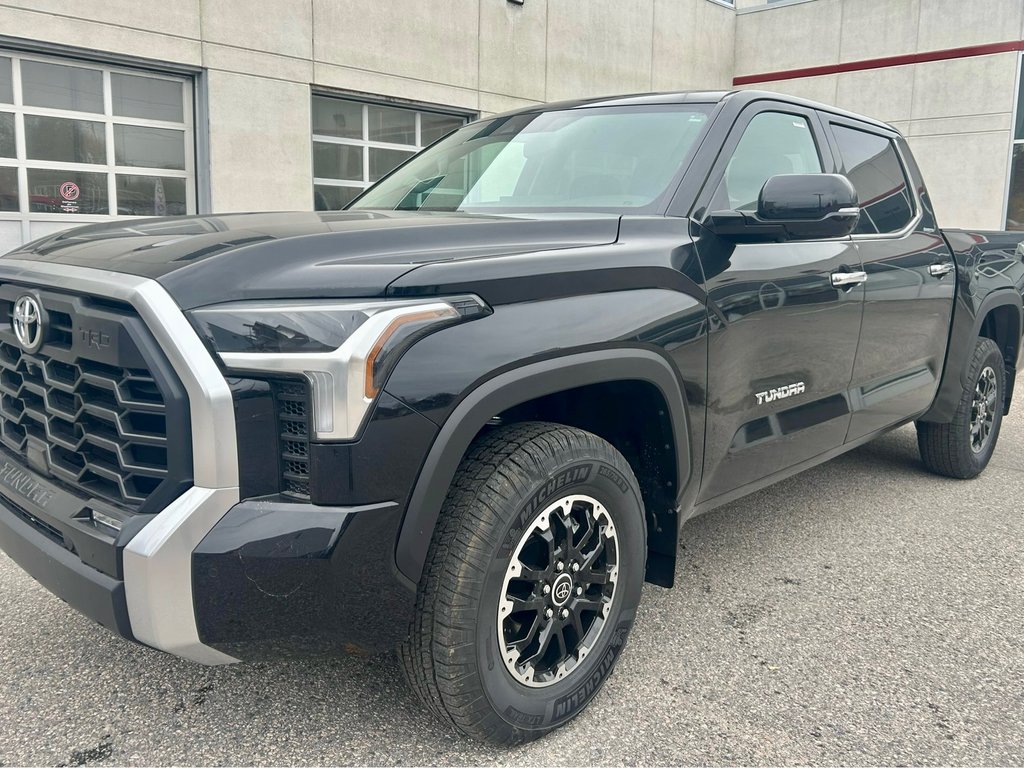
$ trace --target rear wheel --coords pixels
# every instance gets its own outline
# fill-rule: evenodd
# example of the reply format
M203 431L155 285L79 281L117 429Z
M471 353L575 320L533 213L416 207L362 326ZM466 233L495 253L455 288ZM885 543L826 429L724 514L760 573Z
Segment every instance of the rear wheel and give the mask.
M919 449L925 466L932 472L959 479L973 478L982 472L989 462L997 442L1004 408L1006 379L1003 355L992 339L982 338L977 341L968 369L968 385L963 394L951 421L944 423L917 422L917 429Z
M418 593L417 616L399 655L410 685L433 713L465 734L494 743L511 744L533 739L570 720L585 708L614 667L633 622L644 577L646 542L642 501L635 477L626 461L611 445L589 432L547 423L526 423L496 430L474 444L460 466L439 519Z

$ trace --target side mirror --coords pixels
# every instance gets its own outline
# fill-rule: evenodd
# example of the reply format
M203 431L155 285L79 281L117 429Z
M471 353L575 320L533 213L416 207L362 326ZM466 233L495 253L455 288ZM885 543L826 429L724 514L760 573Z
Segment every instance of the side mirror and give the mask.
M706 222L707 226L720 237L738 242L762 242L825 239L849 236L855 229L860 217L856 190L845 176L834 174L786 174L773 176L766 181L759 195L756 213L745 211L720 211L711 213Z

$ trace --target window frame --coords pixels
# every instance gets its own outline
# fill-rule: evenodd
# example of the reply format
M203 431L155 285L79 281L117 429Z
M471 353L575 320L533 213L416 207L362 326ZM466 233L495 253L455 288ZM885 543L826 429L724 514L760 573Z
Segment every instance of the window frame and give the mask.
M743 108L730 127L729 132L713 162L712 167L691 208L689 215L704 223L712 212L709 207L725 174L728 164L747 128L754 118L764 112L777 112L805 119L809 126L818 154L823 174L836 173L836 162L833 145L816 110L787 102L768 100L759 100Z
M886 131L873 125L839 115L823 112L822 119L836 164L835 173L842 175L849 180L845 173L845 164L838 141L832 129L834 125L871 134L887 141L894 151L904 177L913 211L913 215L907 224L900 230L882 233L857 233L849 235L853 240L902 239L918 229L922 222L924 209L919 190L901 146L899 133L892 131Z
M0 103L0 111L14 114L15 136L15 158L0 157L0 167L14 167L17 171L19 211L0 211L0 221L20 221L22 243L31 241L33 222L79 224L145 217L118 213L117 176L145 176L183 179L185 183L186 215L195 214L197 209L195 104L195 78L186 74L155 71L93 60L50 55L3 47L0 56L11 60L13 103ZM99 113L24 105L21 69L24 60L100 71L103 88L103 111ZM25 115L97 122L103 126L106 159L104 163L80 163L29 159L27 155L25 123ZM27 174L30 169L105 174L107 186L107 213L60 213L31 211ZM176 122L114 115L111 79L113 73L176 82L182 85L182 122ZM116 163L114 124L176 130L183 134L185 161L183 170L144 166L123 166Z
M1016 134L1017 123L1024 111L1024 101L1021 97L1021 89L1024 84L1024 52L1018 57L1013 94L1014 107L1011 114L1010 137L1007 159L1007 167L1004 188L1003 205L1002 228L1005 232L1008 224L1011 188L1013 180L1014 160L1015 151L1019 146L1024 152L1024 135L1018 138Z
M310 137L311 145L310 166L311 184L315 202L315 187L320 186L359 190L352 202L370 187L390 174L390 170L374 182L370 180L370 148L407 152L408 156L399 166L431 144L422 144L422 114L431 114L463 119L462 127L477 118L477 113L459 108L377 99L364 95L318 89L314 87L310 93ZM312 104L317 97L349 102L361 106L361 137L357 139L314 133L312 122ZM414 113L416 145L411 145L369 140L369 107L391 108ZM314 166L315 143L342 145L360 148L362 180L340 179L316 176Z

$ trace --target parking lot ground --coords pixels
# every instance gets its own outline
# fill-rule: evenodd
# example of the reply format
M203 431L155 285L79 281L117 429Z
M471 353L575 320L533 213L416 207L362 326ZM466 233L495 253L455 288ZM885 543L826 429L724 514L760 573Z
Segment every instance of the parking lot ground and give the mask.
M962 483L926 474L919 463L913 427L900 430L831 462L695 520L685 527L675 590L647 586L636 629L615 673L584 715L549 737L514 750L493 750L450 733L425 714L404 687L392 657L203 668L117 639L44 591L0 554L0 760L1 764L503 764L1023 764L1024 749L1024 388L1017 387L1015 411L1006 422L993 462L982 478Z

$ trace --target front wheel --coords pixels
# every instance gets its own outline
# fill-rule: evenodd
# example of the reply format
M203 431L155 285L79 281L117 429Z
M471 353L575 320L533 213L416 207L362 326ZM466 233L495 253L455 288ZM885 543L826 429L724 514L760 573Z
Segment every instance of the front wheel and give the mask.
M493 743L512 744L534 739L575 717L585 708L614 668L633 622L644 578L646 542L643 506L637 482L626 460L608 443L589 432L550 423L525 423L496 430L474 443L460 466L439 519L419 588L416 619L399 654L408 681L431 711L464 734Z
M994 451L999 433L1004 409L1006 378L1004 359L1000 350L993 340L981 337L977 342L968 369L968 385L963 394L951 421L946 423L917 422L917 431L920 454L925 465L931 472L960 479L974 478L985 469Z

